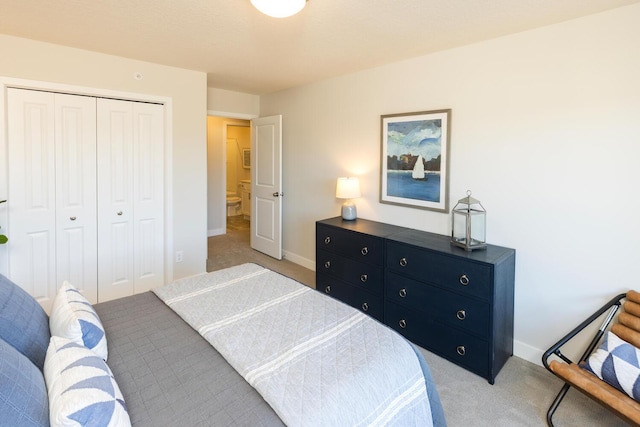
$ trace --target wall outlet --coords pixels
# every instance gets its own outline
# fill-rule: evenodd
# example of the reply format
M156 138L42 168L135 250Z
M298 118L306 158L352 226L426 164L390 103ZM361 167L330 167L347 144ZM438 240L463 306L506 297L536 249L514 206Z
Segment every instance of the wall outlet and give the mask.
M175 256L175 262L177 263L181 263L183 260L183 251L176 251Z

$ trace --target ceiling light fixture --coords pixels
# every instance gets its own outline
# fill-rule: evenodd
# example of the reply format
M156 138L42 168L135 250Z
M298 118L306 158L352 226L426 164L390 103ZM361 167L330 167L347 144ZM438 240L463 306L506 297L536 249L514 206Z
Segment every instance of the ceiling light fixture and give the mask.
M277 18L285 18L294 15L299 12L305 7L307 0L251 0L252 5L261 12L269 16Z

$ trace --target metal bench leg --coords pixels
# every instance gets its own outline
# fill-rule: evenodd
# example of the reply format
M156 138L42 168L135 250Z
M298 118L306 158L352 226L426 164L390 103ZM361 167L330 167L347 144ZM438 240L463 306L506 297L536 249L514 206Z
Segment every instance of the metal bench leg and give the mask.
M552 422L552 417L554 414L560 403L563 399L567 393L570 387L570 384L565 384L562 388L549 408L547 415L547 422L549 427L554 427L553 420Z

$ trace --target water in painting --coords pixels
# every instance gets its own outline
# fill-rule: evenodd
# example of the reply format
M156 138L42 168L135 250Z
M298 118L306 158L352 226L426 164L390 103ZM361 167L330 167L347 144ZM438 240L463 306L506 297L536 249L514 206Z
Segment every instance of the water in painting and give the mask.
M387 170L387 196L399 197L418 200L436 202L440 202L440 173L431 173L426 175L427 180L413 180L411 171L395 170Z

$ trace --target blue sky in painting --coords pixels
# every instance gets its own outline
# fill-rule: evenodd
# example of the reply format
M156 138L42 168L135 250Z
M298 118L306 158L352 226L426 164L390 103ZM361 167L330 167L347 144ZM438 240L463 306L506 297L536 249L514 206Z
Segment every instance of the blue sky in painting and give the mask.
M398 122L389 122L387 132L387 154L391 156L395 155L399 156L403 154L422 155L425 160L429 160L436 157L441 154L441 137L442 133L441 124L441 119L435 119L433 120L425 120Z

